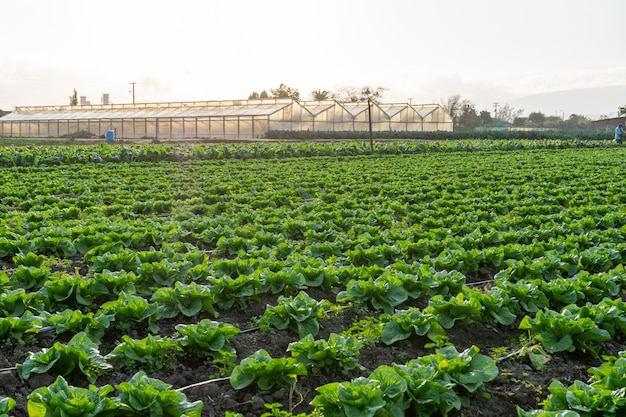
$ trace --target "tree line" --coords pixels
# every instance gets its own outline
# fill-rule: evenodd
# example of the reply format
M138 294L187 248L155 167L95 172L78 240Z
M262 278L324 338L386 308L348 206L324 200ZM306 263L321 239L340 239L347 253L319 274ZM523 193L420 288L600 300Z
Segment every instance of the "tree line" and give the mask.
M383 97L384 93L387 89L382 87L361 86L363 87L341 87L335 92L319 89L311 91L309 98L315 101L335 100L341 102L364 102L369 100L378 104ZM269 93L265 90L260 92L253 91L248 98L249 100L269 98L292 98L296 100L301 99L299 90L281 83L278 88L270 89Z
M522 117L523 109L516 109L507 104L494 107L494 114L486 110L477 111L476 107L469 99L462 99L460 95L453 95L448 98L446 103L442 104L443 109L453 118L454 131L469 131L479 129L501 128L506 127L538 129L581 130L591 129L592 125L592 120L582 115L572 114L568 118L556 116L550 116L538 111L529 113L527 117Z

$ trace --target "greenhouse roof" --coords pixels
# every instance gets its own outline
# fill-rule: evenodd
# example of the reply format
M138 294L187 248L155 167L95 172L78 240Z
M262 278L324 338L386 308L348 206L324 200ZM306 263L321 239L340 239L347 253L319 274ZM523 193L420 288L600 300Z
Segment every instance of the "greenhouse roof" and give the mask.
M15 111L3 117L3 121L50 120L77 120L100 119L132 119L155 118L185 118L208 117L231 117L254 116L268 116L284 108L290 104L277 103L273 105L240 106L173 107L159 108L154 107L140 108L116 108L87 109L77 108L57 110L52 110L45 108L37 108Z
M291 106L299 107L314 117L337 106L349 113L353 118L368 110L368 102L341 103L334 100L316 101L299 101L288 98L276 99L243 100L163 103L114 104L70 106L47 106L17 107L15 111L0 118L1 122L16 122L64 120L113 120L146 119L215 118L267 117ZM423 119L442 106L435 104L414 105L403 103L371 103L383 114L390 119L405 110L414 111Z

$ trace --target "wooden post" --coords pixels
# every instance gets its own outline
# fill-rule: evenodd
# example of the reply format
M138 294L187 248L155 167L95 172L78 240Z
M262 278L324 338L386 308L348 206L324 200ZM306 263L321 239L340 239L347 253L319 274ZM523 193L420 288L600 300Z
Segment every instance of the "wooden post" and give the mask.
M372 154L374 153L373 144L372 122L371 105L371 100L372 99L368 98L368 109L369 129L370 151L371 155Z

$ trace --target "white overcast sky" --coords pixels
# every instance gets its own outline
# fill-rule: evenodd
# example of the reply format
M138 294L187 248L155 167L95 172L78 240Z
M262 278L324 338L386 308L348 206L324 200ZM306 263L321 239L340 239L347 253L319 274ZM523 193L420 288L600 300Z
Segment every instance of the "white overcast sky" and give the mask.
M456 93L476 104L478 111L517 97L559 90L626 85L626 0L428 0L123 0L0 0L0 109L9 110L17 106L67 104L74 88L94 104L99 104L103 93L108 93L113 103L131 103L131 82L135 82L136 102L246 99L251 92L274 89L281 83L299 90L302 99L309 99L312 89L335 91L341 87L385 86L384 102L441 103ZM549 113L555 109L536 109Z

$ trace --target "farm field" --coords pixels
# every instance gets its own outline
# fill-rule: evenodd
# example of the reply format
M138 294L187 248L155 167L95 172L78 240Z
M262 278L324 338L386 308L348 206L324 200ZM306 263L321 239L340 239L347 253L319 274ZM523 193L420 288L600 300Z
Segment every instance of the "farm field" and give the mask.
M363 416L620 416L626 409L626 306L624 300L626 249L626 161L626 149L609 144L472 142L457 145L391 144L372 156L367 154L368 144L197 146L125 146L38 147L0 152L0 415L17 417L80 416Z

